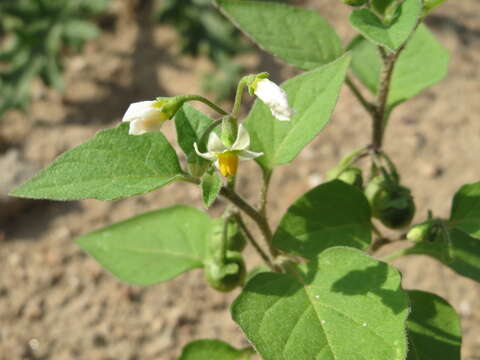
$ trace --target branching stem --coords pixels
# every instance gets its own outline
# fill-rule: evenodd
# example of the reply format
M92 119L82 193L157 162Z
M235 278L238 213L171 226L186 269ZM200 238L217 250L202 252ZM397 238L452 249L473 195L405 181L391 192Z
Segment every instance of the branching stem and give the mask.
M368 101L364 96L360 90L349 76L347 76L345 82L354 95L363 106L367 112L373 116L374 116L376 109L375 110L375 105Z
M237 213L233 216L239 226L241 230L260 256L271 270L275 270L275 268L271 260L258 243L255 239L253 235L248 228L242 218L241 215Z
M272 242L272 232L268 223L265 217L264 217L254 208L235 192L227 187L222 187L220 194L232 202L235 206L241 210L247 215L256 223L260 230L266 242L269 249L271 255L275 257L279 252L273 247Z

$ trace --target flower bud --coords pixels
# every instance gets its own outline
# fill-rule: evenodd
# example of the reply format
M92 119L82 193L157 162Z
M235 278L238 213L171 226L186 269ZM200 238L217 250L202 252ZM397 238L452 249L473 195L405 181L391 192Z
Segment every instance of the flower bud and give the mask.
M237 137L238 130L237 127L236 123L231 117L227 117L222 120L222 124L221 139L225 147L231 147L234 143Z
M409 241L416 242L434 241L437 236L439 232L438 220L430 220L414 225L409 231L406 236Z
M130 104L122 119L122 122L129 122L129 135L141 135L145 133L159 131L164 122L174 117L176 113L182 105L185 100L181 97L174 97L172 98L158 98L153 101L143 101Z
M256 75L249 75L243 78L248 87L248 91L250 95L256 95L264 104L268 106L273 116L280 121L290 121L295 111L289 106L287 92L270 80L268 79L269 75L268 73L261 73Z

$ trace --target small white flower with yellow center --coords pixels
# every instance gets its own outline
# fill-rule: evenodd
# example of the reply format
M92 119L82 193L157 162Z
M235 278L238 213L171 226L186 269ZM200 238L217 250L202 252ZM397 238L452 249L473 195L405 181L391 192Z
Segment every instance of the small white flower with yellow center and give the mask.
M210 133L207 145L207 152L205 153L200 152L196 142L194 145L195 150L198 155L210 161L215 161L215 165L219 170L222 175L226 177L233 176L236 174L239 160L251 160L263 155L263 153L259 153L248 150L250 143L250 137L246 129L240 124L238 128L237 136L232 146L228 147L224 145L219 136L213 132Z
M159 131L164 122L172 118L180 107L181 103L175 98L165 98L152 101L143 101L130 104L122 119L122 122L130 122L129 134L134 135L140 135L149 132Z
M294 114L294 110L289 106L287 97L287 93L281 88L273 82L266 78L264 78L254 82L253 86L254 94L263 102L269 107L271 111L273 116L279 120L284 121L289 121Z

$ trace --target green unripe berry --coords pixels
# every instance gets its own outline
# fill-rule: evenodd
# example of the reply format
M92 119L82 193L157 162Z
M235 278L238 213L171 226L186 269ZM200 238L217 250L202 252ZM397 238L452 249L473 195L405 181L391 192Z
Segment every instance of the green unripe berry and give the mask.
M227 225L227 249L229 250L241 252L246 248L247 241L243 234L240 230L236 222L233 218L229 218Z
M244 261L241 254L239 252L227 251L226 257L223 263L218 263L212 259L206 262L204 270L205 279L212 288L222 292L227 292L232 290L238 286L242 286L244 282L246 274L246 269Z
M391 183L381 175L372 179L365 189L365 194L370 204L372 211L372 216L378 219L387 227L394 229L402 228L410 224L414 216L416 208L410 190L398 184Z

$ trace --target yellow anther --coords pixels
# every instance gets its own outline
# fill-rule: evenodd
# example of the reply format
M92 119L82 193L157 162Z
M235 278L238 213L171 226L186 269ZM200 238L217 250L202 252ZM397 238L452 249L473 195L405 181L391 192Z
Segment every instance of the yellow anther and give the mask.
M226 152L224 153L218 154L218 159L219 169L222 175L226 177L233 176L235 175L237 171L239 158L238 157L235 153L231 152Z

